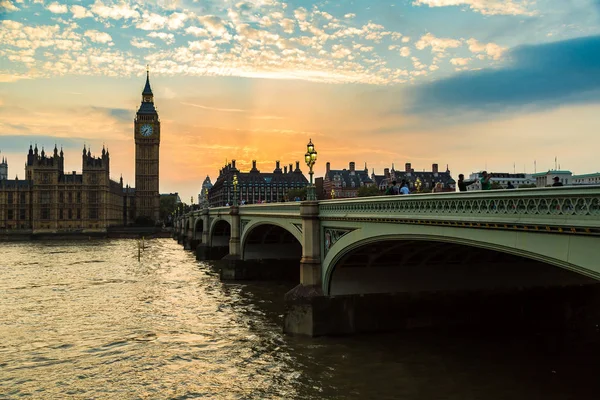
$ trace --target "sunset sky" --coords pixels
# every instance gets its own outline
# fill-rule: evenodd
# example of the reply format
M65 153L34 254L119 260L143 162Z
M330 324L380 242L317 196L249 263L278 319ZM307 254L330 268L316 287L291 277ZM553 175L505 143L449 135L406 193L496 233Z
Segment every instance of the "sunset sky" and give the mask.
M184 202L196 195L206 174L214 181L226 160L236 159L238 167L246 171L255 158L261 171L273 171L276 159L286 165L302 158L311 137L319 154L315 176L321 176L328 160L335 169L347 167L349 160L379 173L394 162L398 169L409 161L416 170L430 170L432 162L449 167L454 176L484 169L495 172L533 172L535 159L538 172L553 168L556 155L561 167L577 174L600 171L600 0L356 0L352 1L204 0L98 0L94 1L0 0L0 153L8 158L10 178L23 177L26 155L30 142L51 151L55 144L65 149L65 169L81 171L81 153L84 143L97 155L105 143L111 154L111 177L134 184L133 120L141 99L147 63L161 123L160 192L179 192Z

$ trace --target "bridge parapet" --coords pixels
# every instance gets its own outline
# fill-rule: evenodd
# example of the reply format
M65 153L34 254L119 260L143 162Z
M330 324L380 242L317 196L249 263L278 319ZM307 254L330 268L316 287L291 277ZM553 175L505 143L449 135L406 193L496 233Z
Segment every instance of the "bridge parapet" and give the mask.
M299 217L300 213L300 202L290 202L286 203L272 203L266 204L246 205L239 207L240 215L259 215L278 216L282 216Z
M509 224L530 225L534 229L554 229L573 228L572 233L600 233L600 186L578 188L574 187L527 189L428 194L413 194L406 196L390 196L320 201L319 214L321 220L350 220L382 222L425 223L434 222L444 224L474 226L488 223L506 229Z

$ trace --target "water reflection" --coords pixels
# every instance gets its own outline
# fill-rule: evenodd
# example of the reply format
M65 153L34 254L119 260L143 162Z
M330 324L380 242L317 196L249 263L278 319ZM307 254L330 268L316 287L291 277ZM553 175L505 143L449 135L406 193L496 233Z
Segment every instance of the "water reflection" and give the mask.
M573 355L548 356L544 349L532 347L531 339L435 333L419 333L309 339L286 337L281 332L284 293L291 287L289 283L222 284L209 265L196 262L191 254L169 239L148 240L141 262L137 262L137 243L131 240L84 241L77 243L49 242L0 244L0 397L19 398L183 399L188 398L255 399L530 399L596 398L595 377L600 370L596 359Z

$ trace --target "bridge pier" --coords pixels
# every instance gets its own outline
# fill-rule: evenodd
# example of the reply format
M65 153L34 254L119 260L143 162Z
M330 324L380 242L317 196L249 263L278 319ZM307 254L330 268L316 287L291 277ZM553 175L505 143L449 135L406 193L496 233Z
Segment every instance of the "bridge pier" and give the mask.
M320 315L319 306L326 298L323 294L322 288L320 246L320 235L319 204L315 201L307 201L300 204L300 215L302 219L302 257L300 263L300 284L285 295L284 332L289 334L315 336L321 334L319 319Z

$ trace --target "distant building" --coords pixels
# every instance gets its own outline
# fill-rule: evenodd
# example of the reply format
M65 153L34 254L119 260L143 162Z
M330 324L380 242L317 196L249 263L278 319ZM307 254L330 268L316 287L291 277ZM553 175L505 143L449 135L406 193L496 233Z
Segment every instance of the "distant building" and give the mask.
M201 209L204 208L208 207L209 203L208 202L208 195L209 191L213 186L213 185L209 176L207 175L202 185L200 193L198 195L198 204Z
M572 176L572 172L567 170L548 170L547 172L543 172L534 174L532 176L535 180L536 187L544 187L551 186L554 182L554 177L558 177L560 182L565 186L572 185L573 183Z
M572 184L575 185L600 185L600 172L596 172L596 173L585 174L579 175L573 175L572 178Z
M522 173L499 173L493 172L489 175L491 175L490 182L495 183L499 185L503 188L507 188L509 182L516 188L522 185L529 185L536 184L536 180L532 174ZM480 180L483 176L482 171L470 173L469 180L475 180L480 181L466 187L468 191L481 190Z
M80 231L87 232L104 232L109 226L121 226L125 223L126 215L124 208L128 198L124 192L123 181L115 182L110 179L110 159L109 152L103 148L101 157L94 157L89 149L84 148L82 156L82 173L65 173L63 150L59 152L55 145L53 155L47 155L43 149L39 152L36 144L35 149L30 146L25 167L26 179L0 180L0 230L23 230L35 233Z
M421 184L420 191L425 192L437 191L444 192L455 191L455 181L451 176L450 171L447 166L446 171L440 172L437 163L432 164L432 171L415 171L412 167L412 163L405 163L405 167L404 171L395 170L394 164L389 168L384 168L384 175L376 175L373 170L371 178L381 191L385 191L389 183L395 181L399 184L402 180L406 180L411 192L417 191L417 182Z
M324 199L339 198L348 198L357 197L359 188L363 186L370 186L374 185L374 181L369 176L366 164L364 170L356 170L355 166L355 162L350 162L348 169L336 170L330 169L330 162L326 162L326 171L323 180L322 196Z
M237 194L238 204L244 203L248 204L283 201L288 192L293 189L301 189L308 186L308 181L300 169L300 164L298 160L294 170L291 163L282 170L280 166L280 161L276 161L276 165L273 173L261 173L256 167L256 160L252 160L252 169L248 172L241 172L236 167L236 161L232 160L219 171L219 175L212 188L208 191L209 203L210 207L230 205L233 204L234 194L234 176L237 176Z

